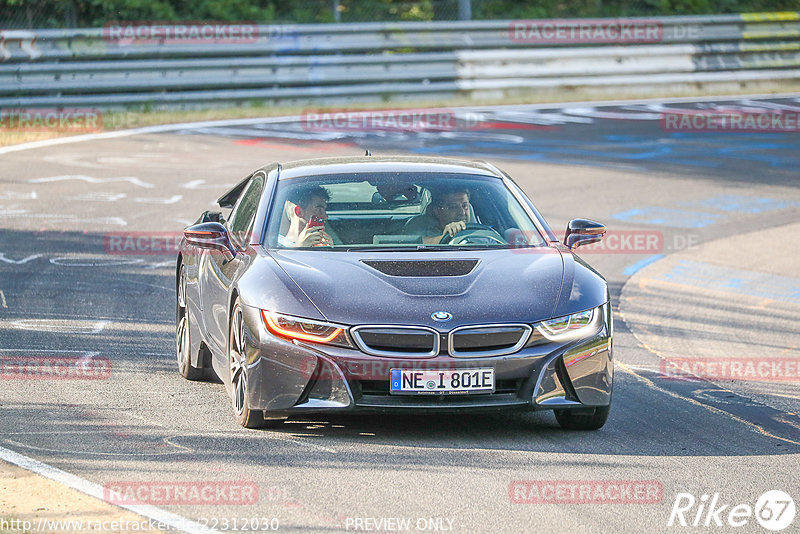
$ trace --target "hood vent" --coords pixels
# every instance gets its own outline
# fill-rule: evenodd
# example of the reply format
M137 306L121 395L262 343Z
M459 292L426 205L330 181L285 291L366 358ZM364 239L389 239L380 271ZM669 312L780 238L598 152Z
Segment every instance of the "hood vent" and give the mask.
M360 260L365 264L386 275L401 277L430 277L463 276L473 271L479 260L475 259L465 260Z

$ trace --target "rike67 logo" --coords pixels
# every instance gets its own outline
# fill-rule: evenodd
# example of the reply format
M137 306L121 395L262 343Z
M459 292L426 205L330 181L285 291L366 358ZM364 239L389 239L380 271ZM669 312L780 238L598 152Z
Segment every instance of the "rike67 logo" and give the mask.
M747 503L734 504L727 502L718 493L704 494L698 498L689 493L681 492L677 494L666 526L696 527L706 529L710 527L727 527L738 528L748 526L741 531L752 532L759 530L752 524L753 518L762 527L770 531L781 531L793 523L796 513L796 506L791 496L781 490L769 490L760 495L753 506Z

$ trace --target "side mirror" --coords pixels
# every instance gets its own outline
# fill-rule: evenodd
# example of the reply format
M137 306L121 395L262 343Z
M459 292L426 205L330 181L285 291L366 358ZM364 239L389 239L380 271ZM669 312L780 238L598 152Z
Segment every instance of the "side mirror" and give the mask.
M201 218L201 222L218 222L224 225L225 221L221 212L208 210L202 214Z
M207 222L196 224L185 229L184 234L187 244L200 248L210 250L216 250L222 252L226 259L232 259L235 254L229 238L227 230L223 225L218 222Z
M600 241L606 232L606 227L598 222L585 219L574 219L568 223L564 239L564 243L571 249Z

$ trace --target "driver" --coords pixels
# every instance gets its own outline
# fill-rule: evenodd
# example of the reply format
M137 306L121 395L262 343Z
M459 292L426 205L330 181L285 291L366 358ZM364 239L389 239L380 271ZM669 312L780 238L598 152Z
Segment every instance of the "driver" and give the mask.
M325 225L312 227L308 223L312 217L317 217L325 221L327 217L327 204L330 197L328 191L320 185L301 189L295 195L294 202L287 202L287 206L291 207L290 224L285 236L280 234L277 239L280 245L293 248L319 246L331 246L335 243L330 231L326 231Z
M465 186L452 185L432 190L432 200L424 214L410 219L404 228L404 233L411 235L421 235L424 244L438 244L445 235L452 237L464 230L471 217L470 192Z

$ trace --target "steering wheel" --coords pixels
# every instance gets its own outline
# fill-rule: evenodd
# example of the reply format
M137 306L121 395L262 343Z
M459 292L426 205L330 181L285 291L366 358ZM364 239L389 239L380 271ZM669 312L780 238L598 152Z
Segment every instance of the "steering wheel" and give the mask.
M488 240L495 243L503 245L508 244L499 232L486 225L475 223L467 223L465 229L451 237L449 234L444 235L440 241L440 244L448 244L457 245L471 243L476 238L483 240Z

